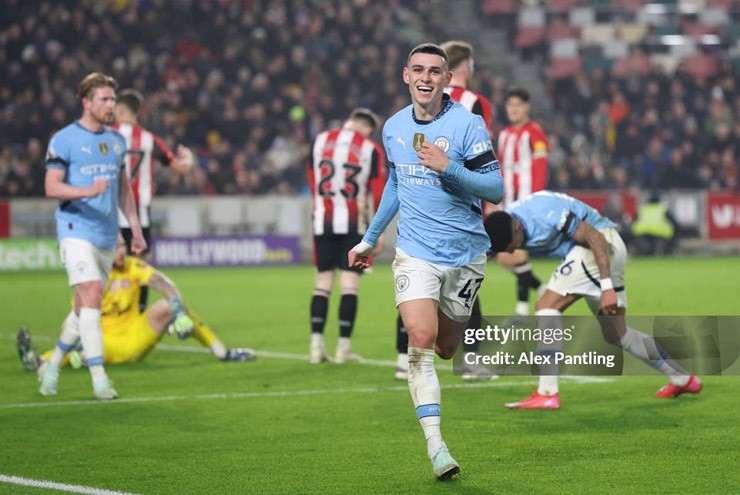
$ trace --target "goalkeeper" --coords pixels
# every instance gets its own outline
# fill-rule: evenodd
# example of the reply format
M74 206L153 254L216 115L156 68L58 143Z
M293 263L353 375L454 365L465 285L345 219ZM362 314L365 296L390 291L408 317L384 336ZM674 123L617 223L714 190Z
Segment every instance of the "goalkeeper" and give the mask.
M173 281L144 261L127 255L124 240L119 236L119 243L115 250L112 270L102 300L102 324L104 359L105 364L120 364L142 360L153 348L168 328L182 340L192 336L222 361L248 361L254 359L256 353L251 349L227 349L208 326L203 323L188 309L183 305L182 297ZM33 370L43 364L35 354L27 329L20 328L17 339L18 349L25 368ZM151 305L142 313L139 308L140 288L148 286L166 297ZM63 364L79 364L80 356L72 353L64 358ZM48 362L54 350L41 355L42 362Z

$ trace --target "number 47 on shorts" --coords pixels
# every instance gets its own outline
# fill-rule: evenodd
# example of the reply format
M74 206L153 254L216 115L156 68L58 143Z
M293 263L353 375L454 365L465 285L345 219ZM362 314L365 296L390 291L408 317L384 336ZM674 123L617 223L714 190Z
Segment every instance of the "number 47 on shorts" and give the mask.
M484 279L485 278L478 278L474 279L468 279L465 284L462 288L458 293L458 297L463 300L466 308L470 307L471 303L475 301L478 292Z

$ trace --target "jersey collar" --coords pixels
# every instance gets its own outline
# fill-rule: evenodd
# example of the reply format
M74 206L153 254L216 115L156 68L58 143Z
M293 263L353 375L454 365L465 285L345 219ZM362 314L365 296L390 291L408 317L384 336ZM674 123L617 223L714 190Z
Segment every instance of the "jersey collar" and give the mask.
M422 121L417 119L412 104L412 117L415 123L421 125L427 125L439 119L452 108L454 102L449 95L445 93L442 98L443 103L442 110L430 121Z

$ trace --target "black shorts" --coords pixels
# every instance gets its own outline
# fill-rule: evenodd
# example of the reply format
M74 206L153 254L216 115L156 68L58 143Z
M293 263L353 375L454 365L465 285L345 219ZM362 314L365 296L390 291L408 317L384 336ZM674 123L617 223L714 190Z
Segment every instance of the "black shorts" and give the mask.
M324 235L314 235L314 264L319 272L328 271L336 269L360 273L364 270L356 268L350 268L348 261L348 252L361 241L363 236L360 234L324 234Z
M127 227L121 227L120 231L125 241L127 254L134 255L131 249L132 235L132 230ZM142 227L142 231L145 242L146 240L147 247L145 251L140 255L148 255L150 251L151 237L151 227Z

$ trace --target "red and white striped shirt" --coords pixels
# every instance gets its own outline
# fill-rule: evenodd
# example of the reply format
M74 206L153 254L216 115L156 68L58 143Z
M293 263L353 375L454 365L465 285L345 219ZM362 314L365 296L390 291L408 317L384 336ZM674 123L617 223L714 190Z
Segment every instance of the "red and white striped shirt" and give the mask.
M138 125L126 123L115 123L112 127L122 134L126 141L127 153L125 158L126 172L130 181L136 203L138 207L139 219L142 227L150 227L149 210L155 190L153 179L152 161L156 160L166 166L175 158L174 154L167 146L162 139L149 131ZM119 210L119 227L130 227L124 215Z
M458 86L447 86L444 91L454 100L461 104L472 113L479 115L482 117L490 133L492 133L492 115L491 104L487 98L474 92Z
M385 183L386 176L384 151L377 143L357 132L346 129L333 129L321 133L316 137L312 150L312 159L308 167L308 177L314 204L313 215L313 230L315 235L330 234L347 234L352 233L363 234L367 228L369 220L368 194L373 196L373 212L377 210Z
M529 121L519 129L508 125L498 136L498 157L500 161L504 184L504 199L503 204L507 205L518 199L526 197L535 192L545 189L547 182L547 162L548 150L547 137L539 124Z

